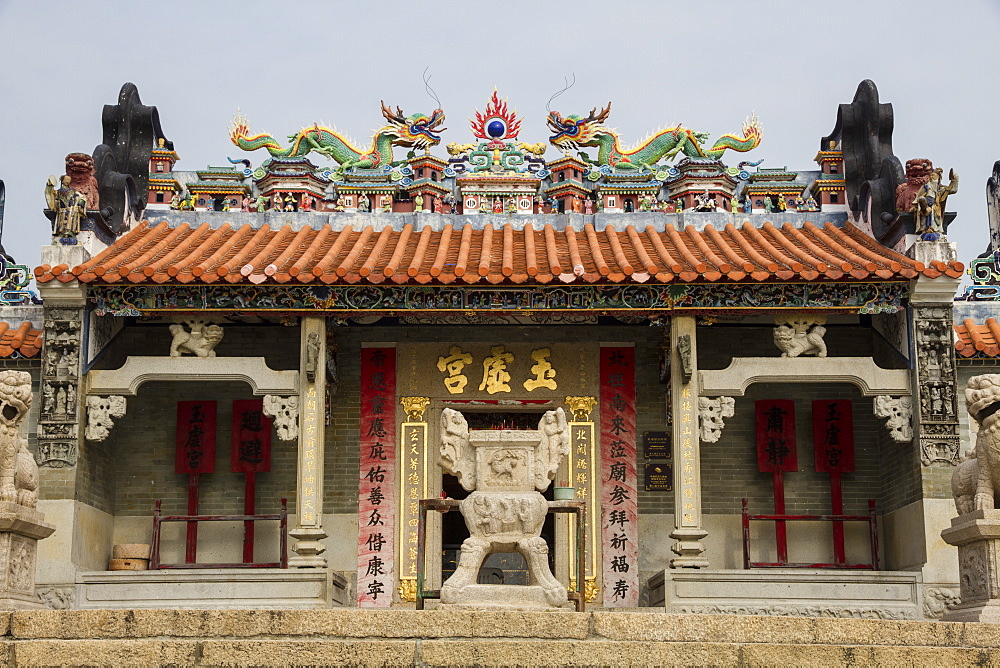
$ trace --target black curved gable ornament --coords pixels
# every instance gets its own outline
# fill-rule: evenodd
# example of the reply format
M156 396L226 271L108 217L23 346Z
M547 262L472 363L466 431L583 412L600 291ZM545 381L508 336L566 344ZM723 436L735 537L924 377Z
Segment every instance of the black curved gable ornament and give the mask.
M126 82L122 87L116 105L105 105L102 115L103 139L93 153L103 215L116 236L127 230L130 224L141 216L146 204L150 153L158 144L158 140L164 138L165 147L172 149L172 143L166 141L161 128L156 107L142 105L136 85Z
M831 134L821 140L821 150L828 150L831 141L840 143L843 156L847 203L856 216L869 216L875 237L889 246L895 242L886 237L896 219L895 204L895 187L905 181L904 170L898 158L893 154L892 137L894 122L893 109L891 103L880 103L877 87L873 81L866 79L860 83L852 103L839 105L836 124Z

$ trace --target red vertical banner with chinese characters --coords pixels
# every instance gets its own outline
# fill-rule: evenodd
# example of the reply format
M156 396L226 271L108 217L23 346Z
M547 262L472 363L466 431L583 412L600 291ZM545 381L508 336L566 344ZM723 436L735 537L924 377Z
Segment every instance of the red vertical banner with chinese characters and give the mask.
M762 472L794 472L798 470L796 440L794 400L756 400L755 405L755 424L758 470Z
M359 484L357 602L361 607L389 607L393 600L394 522L396 447L395 421L396 409L396 350L391 347L363 347L361 360L360 451Z
M844 473L855 472L855 463L852 412L852 402L848 400L814 400L813 405L813 434L816 472Z
M603 605L607 607L637 607L639 598L635 394L635 353L632 347L602 347L600 351L600 419L601 437L600 458L602 525L602 559Z
M179 401L177 406L176 452L175 473L213 473L215 464L216 408L216 401Z
M262 409L263 399L233 400L232 415L232 437L230 470L235 473L250 473L269 472L271 461L271 418L263 415Z

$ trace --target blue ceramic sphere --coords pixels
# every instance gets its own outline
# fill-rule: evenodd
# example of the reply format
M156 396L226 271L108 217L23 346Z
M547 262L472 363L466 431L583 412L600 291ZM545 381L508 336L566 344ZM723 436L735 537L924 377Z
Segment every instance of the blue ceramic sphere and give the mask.
M499 138L504 136L506 132L506 126L504 122L498 119L494 119L487 124L486 129L488 135L492 138Z

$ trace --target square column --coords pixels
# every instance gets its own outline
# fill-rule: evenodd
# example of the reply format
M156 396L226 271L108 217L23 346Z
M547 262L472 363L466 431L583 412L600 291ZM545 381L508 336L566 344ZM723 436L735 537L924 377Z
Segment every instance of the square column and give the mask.
M710 564L703 555L705 547L702 541L708 534L702 526L700 471L700 448L698 424L698 398L699 394L696 347L696 322L694 316L673 316L671 320L670 381L672 405L672 446L674 463L674 506L675 530L669 535L676 540L671 549L679 556L671 561L671 568L705 568Z
M322 526L322 505L323 497L325 426L324 414L326 383L326 319L322 317L301 317L299 387L299 420L297 482L297 495L295 527L288 533L298 541L295 547L296 556L289 559L290 567L326 567L326 559L318 555L326 550L321 541L328 536Z

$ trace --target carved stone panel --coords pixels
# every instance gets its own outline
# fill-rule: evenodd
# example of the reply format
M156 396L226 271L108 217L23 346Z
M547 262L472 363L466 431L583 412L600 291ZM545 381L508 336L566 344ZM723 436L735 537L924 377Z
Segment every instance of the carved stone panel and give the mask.
M894 442L901 443L911 442L913 437L912 420L912 401L910 397L894 397L881 395L874 398L874 411L876 416L885 419L885 426Z
M70 308L49 308L45 310L44 327L46 335L43 359L36 459L39 466L61 468L76 465L79 432L82 325L82 309Z
M959 451L958 399L956 389L956 373L953 358L953 335L952 308L950 304L935 304L914 308L917 379L915 390L918 414L919 439L922 462L926 465L936 462L953 465L957 462Z
M724 418L734 417L735 405L735 398L722 396L713 398L702 397L698 399L700 439L705 442L718 442L725 424Z

